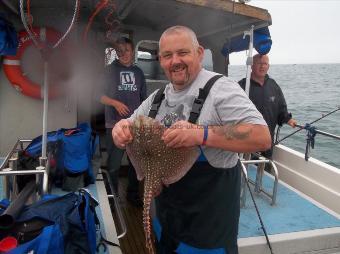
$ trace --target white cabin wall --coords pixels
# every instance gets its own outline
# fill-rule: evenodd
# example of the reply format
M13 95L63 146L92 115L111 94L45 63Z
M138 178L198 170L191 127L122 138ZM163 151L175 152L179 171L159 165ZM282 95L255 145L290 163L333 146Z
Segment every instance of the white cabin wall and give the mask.
M5 156L14 145L18 139L29 139L41 135L42 131L42 125L43 101L31 98L23 95L16 91L10 83L1 69L0 78L0 157ZM61 127L66 127L66 128L75 126L76 122L76 108L74 104L70 103L69 107L69 111L65 109L65 98L60 98L55 100L51 100L49 104L48 123L48 131L55 130Z
M34 99L23 95L15 90L6 77L0 66L0 157L5 156L10 150L18 139L30 139L42 134L42 126L43 100ZM68 89L68 96L60 97L54 100L50 100L48 115L48 122L47 126L49 131L55 130L61 128L70 128L76 126L77 122L77 96L76 96L78 88ZM42 27L51 27L64 33L68 27L71 19L72 11L63 12L46 9L32 9L32 12L34 21L33 26ZM77 34L73 31L68 37L76 41ZM26 60L21 64L29 64ZM18 20L16 24L22 24ZM23 27L16 30L21 31ZM81 100L86 100L81 97Z

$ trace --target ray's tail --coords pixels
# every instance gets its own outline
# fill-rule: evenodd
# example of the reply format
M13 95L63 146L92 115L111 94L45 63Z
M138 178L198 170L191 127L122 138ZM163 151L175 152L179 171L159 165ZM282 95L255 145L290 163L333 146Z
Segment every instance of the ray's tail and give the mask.
M144 200L143 215L143 220L145 235L146 242L146 246L148 249L150 254L154 254L154 250L153 243L151 237L151 222L150 215L151 203L153 195L153 191L152 184L148 176L147 176L145 180Z

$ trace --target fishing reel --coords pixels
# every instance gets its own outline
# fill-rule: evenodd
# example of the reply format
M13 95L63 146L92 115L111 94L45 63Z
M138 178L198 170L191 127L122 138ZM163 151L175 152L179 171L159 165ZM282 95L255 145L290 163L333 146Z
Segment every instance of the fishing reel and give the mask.
M312 125L308 123L304 126L300 126L303 128L307 131L307 137L306 141L307 141L306 145L305 154L305 160L308 161L309 157L310 149L314 149L315 141L315 137L317 133L316 127L312 126ZM298 127L300 127L299 125Z

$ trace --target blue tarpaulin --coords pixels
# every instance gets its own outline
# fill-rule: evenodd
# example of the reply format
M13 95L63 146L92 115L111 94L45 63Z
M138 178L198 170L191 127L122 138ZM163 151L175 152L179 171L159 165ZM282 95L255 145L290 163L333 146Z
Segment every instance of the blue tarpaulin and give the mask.
M0 17L0 55L16 55L16 53L18 45L18 39L17 34L14 28L11 23L5 20L4 18Z
M266 54L270 51L272 43L271 37L270 34L268 27L264 27L266 28L261 28L254 31L254 39L253 43L254 47L258 53L262 55ZM225 43L221 51L221 53L225 56L226 56L234 52L237 52L247 50L249 47L249 36L246 36L244 39L242 34L240 36L232 38L229 42Z

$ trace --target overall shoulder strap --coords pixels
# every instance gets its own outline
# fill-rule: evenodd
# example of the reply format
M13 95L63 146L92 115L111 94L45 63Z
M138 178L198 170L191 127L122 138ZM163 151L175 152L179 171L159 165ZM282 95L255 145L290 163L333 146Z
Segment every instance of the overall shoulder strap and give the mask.
M223 77L223 75L215 75L209 80L208 81L204 87L199 89L199 96L196 98L195 99L191 110L188 122L192 123L196 123L196 122L199 117L201 110L206 99L212 87L219 78Z
M148 116L152 118L155 118L158 112L160 106L164 98L164 94L165 86L161 88L157 91L157 92L153 100L150 111L149 112Z

